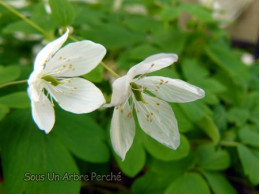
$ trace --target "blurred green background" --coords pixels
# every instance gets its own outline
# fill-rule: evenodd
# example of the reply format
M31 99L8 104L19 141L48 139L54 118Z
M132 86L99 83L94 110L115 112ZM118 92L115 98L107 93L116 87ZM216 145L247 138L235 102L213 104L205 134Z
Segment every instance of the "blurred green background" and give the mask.
M165 52L179 54L179 61L172 66L158 71L152 74L175 78L179 78L204 89L206 93L205 98L195 102L183 104L171 104L177 119L181 138L181 145L176 151L169 149L149 137L138 127L133 145L128 153L123 163L112 150L109 134L110 123L113 109L100 109L90 114L76 115L64 111L55 105L56 121L54 129L47 135L38 130L32 119L29 99L26 92L26 84L0 88L0 193L146 193L258 193L259 173L259 71L258 59L248 66L240 60L245 51L232 46L230 37L225 30L219 27L221 22L213 18L211 9L195 4L191 4L176 0L125 0L121 2L109 0L89 1L79 1L55 0L45 1L30 0L24 1L6 0L9 5L16 3L15 9L47 31L44 35L22 20L0 4L0 85L11 81L27 79L32 70L34 57L42 46L59 36L61 28L69 26L74 30L73 36L80 40L87 39L103 44L108 50L104 62L121 75L125 74L129 68L152 54ZM34 176L35 181L25 181L25 174L40 174L55 173L63 176L66 172L72 174L90 175L94 173L101 175L108 175L112 173L120 176L119 181L98 180L92 179L88 181L41 181ZM111 82L114 78L99 65L96 69L84 77L93 82L102 90L108 102L111 96ZM180 23L180 19L185 12L189 16L185 23Z

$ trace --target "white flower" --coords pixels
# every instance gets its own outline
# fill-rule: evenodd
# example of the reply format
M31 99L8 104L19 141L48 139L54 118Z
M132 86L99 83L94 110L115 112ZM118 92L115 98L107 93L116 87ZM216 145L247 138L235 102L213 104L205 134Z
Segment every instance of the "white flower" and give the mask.
M174 79L158 76L146 76L147 73L153 72L166 67L177 61L178 57L174 54L157 54L147 58L140 63L132 67L125 76L121 77L114 81L113 86L113 92L111 102L109 105L104 105L107 107L115 106L110 131L112 145L116 153L124 160L126 154L133 142L135 131L135 124L133 116L133 108L135 108L140 126L144 131L146 133L161 143L170 148L175 149L180 145L180 137L176 119L170 105L164 101L181 103L194 101L204 97L204 90L178 79ZM139 74L140 76L136 78Z
M88 73L98 65L106 53L106 49L102 45L94 43L90 41L81 41L69 44L61 49L60 48L68 38L69 30L67 29L66 33L62 35L62 36L46 45L37 55L34 64L34 69L29 78L28 83L29 84L28 93L31 100L32 112L33 119L40 129L48 133L53 127L55 120L54 108L53 107L52 98L56 100L60 107L67 111L78 114L91 112L95 110L105 103L105 100L101 91L92 83L82 78L76 77ZM48 97L48 96L50 96L51 102Z

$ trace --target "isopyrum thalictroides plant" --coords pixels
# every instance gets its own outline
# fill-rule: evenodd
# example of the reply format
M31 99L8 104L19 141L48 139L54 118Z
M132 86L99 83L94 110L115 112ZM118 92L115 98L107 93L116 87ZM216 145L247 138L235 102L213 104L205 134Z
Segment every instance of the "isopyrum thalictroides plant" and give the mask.
M258 106L258 80L257 65L245 66L239 59L244 52L231 48L223 29L218 28L219 23L211 16L211 10L194 4L183 3L178 1L116 2L97 1L95 5L86 2L61 0L50 0L46 2L8 2L0 1L1 18L0 61L0 147L1 151L0 192L11 193L193 193L232 193L255 192L258 184ZM192 16L184 28L177 24L182 12L187 12Z

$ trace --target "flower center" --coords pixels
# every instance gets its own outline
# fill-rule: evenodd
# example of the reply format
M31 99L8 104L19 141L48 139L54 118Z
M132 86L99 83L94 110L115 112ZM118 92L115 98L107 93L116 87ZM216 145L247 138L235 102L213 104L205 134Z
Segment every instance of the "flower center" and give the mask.
M42 79L48 82L54 86L56 86L60 84L63 84L63 82L59 81L55 78L49 75L45 75L47 76L43 76Z
M141 87L137 84L133 82L130 83L131 88L136 100L139 101L143 102L145 105L146 103L142 96L142 92L141 94L142 90Z

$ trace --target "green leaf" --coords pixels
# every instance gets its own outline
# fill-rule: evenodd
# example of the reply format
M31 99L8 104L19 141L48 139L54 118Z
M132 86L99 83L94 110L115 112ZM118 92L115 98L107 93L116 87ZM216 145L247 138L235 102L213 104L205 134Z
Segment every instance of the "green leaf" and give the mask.
M185 157L189 154L190 149L190 145L188 141L184 135L181 135L180 140L180 146L175 150L169 148L160 143L148 136L145 137L145 147L150 154L154 157L160 160L167 161L176 160L181 159Z
M239 156L240 159L242 164L245 175L246 175L250 178L249 179L253 185L258 185L259 183L259 158L254 154L253 153L250 149L245 146L241 144L237 147L237 148Z
M230 158L229 153L225 150L220 149L216 150L215 146L212 144L205 144L200 146L199 146L197 150L198 159L198 163L200 167L206 170L223 170L227 169L230 165Z
M193 127L193 125L189 119L188 119L186 115L179 106L180 105L175 104L171 104L174 113L178 123L178 126L179 130L181 133L190 131Z
M48 13L46 12L45 3L38 3L34 5L36 6L31 7L33 8L33 12L31 15L30 19L39 26L49 32L52 30L55 30L58 26L58 25ZM13 33L22 32L26 34L41 34L41 32L40 32L33 27L31 25L24 21L17 21L7 25L3 30L4 33ZM29 39L30 38L29 35L28 38Z
M156 173L149 171L146 174L136 179L133 184L131 188L133 193L136 194L161 194L165 191L166 187L170 184L172 176L168 176L160 175Z
M226 177L221 174L222 173L207 171L202 171L203 174L207 180L210 186L210 187L214 193L219 194L236 194L237 192L236 190L230 183L226 178Z
M92 118L88 115L77 115L70 113L66 112L63 110L56 108L57 121L56 122L53 131L52 129L53 134L57 135L70 151L76 156L80 158L89 162L98 163L107 162L109 158L109 151L107 146L105 142L105 133L99 125L95 123Z
M178 7L170 7L166 6L168 7L164 7L159 15L159 18L163 21L169 21L176 20L179 16L180 15L182 10Z
M211 59L221 68L228 73L235 82L244 86L246 86L247 85L249 81L251 76L249 70L236 56L232 54L232 51L223 47L220 45L215 44L208 47L206 48L206 52Z
M17 92L13 93L0 97L0 104L3 104L11 108L28 108L30 107L30 103L29 98L27 93L22 91L23 92Z
M0 131L1 135L0 139L4 180L4 189L5 193L79 193L80 187L80 181L48 181L47 174L50 173L50 174L54 173L58 175L61 179L65 173L73 174L74 173L79 174L78 169L72 157L63 144L57 138L51 134L47 135L42 131L39 130L31 119L31 110L16 110L2 121ZM44 181L26 181L37 177L32 174L41 174L42 180Z
M228 119L230 122L234 122L236 125L240 127L243 126L250 117L250 114L248 110L243 109L235 107L231 108L228 112Z
M4 183L0 182L0 193L3 194L4 194L3 188L3 184Z
M0 104L0 121L4 118L9 111L9 108L5 105Z
M11 66L3 67L5 66L0 66L0 84L6 83L12 81L16 80L20 75L21 74L21 70L19 66Z
M53 17L60 25L65 26L71 25L73 23L75 16L75 12L73 7L69 2L68 0L49 0L49 4L51 8L51 13Z
M187 40L187 34L181 31L175 30L176 31L166 32L160 32L154 35L153 38L154 43L159 46L162 51L165 52L169 52L174 53L181 54L185 47Z
M123 161L115 154L114 154L119 167L123 172L123 173L129 177L133 177L137 175L143 168L145 164L146 159L146 155L143 147L141 142L141 138L139 134L136 131L137 135L135 135L134 143L132 145L130 149L127 153L124 161ZM136 129L139 130L140 132L140 129Z
M203 63L199 63L196 59L186 58L182 61L182 65L181 67L183 71L185 78L189 81L190 81L194 82L198 80L203 79L209 76L209 72L207 68L208 67L202 67L204 66Z
M115 50L116 49L124 48L132 45L136 43L145 41L145 35L134 32L132 32L129 30L121 26L111 23L105 23L103 24L98 26L94 28L90 28L85 30L82 30L81 34L87 36L90 40L103 44L106 48Z
M213 119L214 123L215 123L220 131L221 133L221 131L225 131L227 128L227 114L224 106L220 104L218 105L214 108L213 114L214 112Z
M211 112L205 104L201 101L195 101L197 102L192 102L188 103L180 104L179 105L186 115L191 121L196 122L202 120L206 115L207 114L211 114Z
M4 33L11 33L9 34L14 33L21 32L25 33L30 34L38 33L39 35L39 31L38 31L32 27L32 26L27 23L23 21L16 21L18 22L14 22L7 25L3 30Z
M191 15L195 17L201 21L206 22L215 22L214 18L212 17L212 13L204 7L200 5L192 3L185 3L180 6L181 9L187 12Z
M102 82L103 78L103 69L101 65L99 65L89 73L85 75L83 75L84 78L92 82L96 82L97 83Z
M202 130L210 137L215 144L217 144L218 143L220 139L220 135L219 130L213 120L208 116L207 116L202 119L202 120L197 123Z
M250 146L258 147L259 145L259 134L258 132L251 129L250 126L245 126L247 127L242 127L239 131L239 137L241 141L245 144L252 145Z
M182 64L182 69L184 73L185 77L189 82L190 83L200 87L201 88L205 90L205 97L204 99L207 103L212 104L217 104L219 100L218 99L216 95L226 90L226 87L220 83L220 82L215 79L211 78L209 78L209 74L208 67L202 64L204 63L198 64L200 63L196 60L192 59L185 59Z
M210 192L209 188L206 181L202 178L202 176L197 173L187 173L173 181L171 185L166 189L165 193L172 194L209 194Z
M191 152L186 158L183 158L179 160L171 161L161 161L155 158L150 159L150 161L148 161L149 170L153 171L154 172L165 176L168 175L173 177L171 178L176 178L184 174L187 170L194 169L196 165L196 161L195 154L194 156Z

